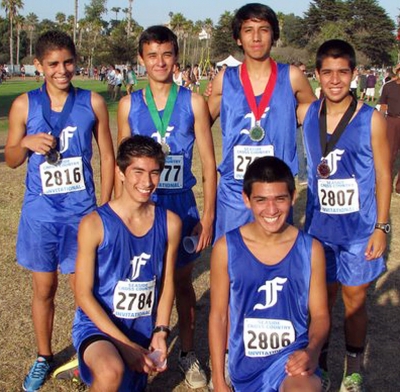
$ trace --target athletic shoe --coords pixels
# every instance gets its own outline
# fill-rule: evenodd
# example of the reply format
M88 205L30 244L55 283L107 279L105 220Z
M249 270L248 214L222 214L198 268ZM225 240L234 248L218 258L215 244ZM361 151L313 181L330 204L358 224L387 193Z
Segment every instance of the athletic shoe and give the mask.
M229 373L228 361L229 357L227 352L225 355L224 368L224 372L225 380L226 384L230 387L232 387L231 381ZM212 379L211 377L208 386L209 390L212 391L214 390Z
M204 371L201 366L200 362L198 360L194 351L189 351L185 357L180 356L178 362L179 369L181 370L185 377L185 382L191 389L195 389L205 387L207 384L207 379Z
M45 358L38 356L26 377L23 383L23 390L27 392L35 392L41 388L46 380L48 375L50 372L51 366L49 362Z
M330 389L331 385L331 381L328 372L324 370L321 370L321 378L322 392L328 392Z
M364 391L363 384L363 380L362 376L358 373L351 373L353 374L344 377L341 384L340 391L338 392L362 392Z
M76 358L57 368L54 372L52 376L53 378L61 380L71 380L74 382L81 382L80 374L79 369L79 363L77 358Z

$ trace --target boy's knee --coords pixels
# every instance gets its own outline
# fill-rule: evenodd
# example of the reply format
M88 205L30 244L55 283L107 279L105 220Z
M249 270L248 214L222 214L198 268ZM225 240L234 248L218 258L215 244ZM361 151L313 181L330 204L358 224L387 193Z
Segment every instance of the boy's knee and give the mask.
M96 364L96 368L92 369L93 379L93 384L101 387L100 391L108 392L109 391L117 391L122 381L125 369L125 367L122 361L102 361L97 363Z
M288 376L282 384L278 392L318 392L322 391L322 386L320 378L314 375L312 376L302 376L292 377Z

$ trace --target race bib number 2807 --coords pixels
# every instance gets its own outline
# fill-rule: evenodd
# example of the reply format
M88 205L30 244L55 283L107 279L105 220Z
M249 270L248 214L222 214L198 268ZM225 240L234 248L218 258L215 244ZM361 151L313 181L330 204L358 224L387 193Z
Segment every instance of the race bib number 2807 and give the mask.
M318 179L318 194L320 205L320 212L328 214L346 214L359 211L359 190L357 182L354 178L348 179Z

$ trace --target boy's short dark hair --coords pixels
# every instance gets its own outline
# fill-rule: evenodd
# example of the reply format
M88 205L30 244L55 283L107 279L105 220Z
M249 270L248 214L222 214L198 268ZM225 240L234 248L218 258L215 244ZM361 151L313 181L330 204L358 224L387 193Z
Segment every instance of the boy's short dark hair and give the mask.
M75 45L72 38L67 33L57 30L49 30L41 35L38 39L35 46L35 57L41 62L48 51L67 49L73 56L75 60L77 56Z
M173 44L175 55L177 58L179 54L178 40L176 36L173 31L166 27L161 25L156 25L148 28L141 33L139 40L139 52L140 56L143 56L143 48L144 44L149 44L152 42L156 42L161 44L169 42Z
M347 59L349 62L349 66L353 72L356 67L356 56L354 48L348 42L338 39L333 39L324 42L319 48L316 55L316 69L319 71L322 67L323 60L329 57L333 57L334 59L343 58Z
M250 197L252 190L253 183L257 182L266 183L282 182L287 184L288 191L291 197L293 198L295 190L295 182L294 177L288 165L279 158L271 156L266 156L255 159L248 167L244 176L243 186L243 190L246 195Z
M243 6L236 12L234 17L232 21L232 28L233 38L237 41L240 37L240 31L243 23L247 20L260 20L267 21L271 25L273 34L273 41L276 42L279 38L280 34L279 25L278 19L275 12L271 8L266 5L258 3L250 3Z
M161 144L156 141L148 136L138 135L134 135L124 139L121 143L118 149L116 161L117 165L123 174L126 170L126 169L131 163L133 158L139 158L144 157L153 158L158 163L160 167L160 171L162 171L164 167L165 163L165 155L162 150Z

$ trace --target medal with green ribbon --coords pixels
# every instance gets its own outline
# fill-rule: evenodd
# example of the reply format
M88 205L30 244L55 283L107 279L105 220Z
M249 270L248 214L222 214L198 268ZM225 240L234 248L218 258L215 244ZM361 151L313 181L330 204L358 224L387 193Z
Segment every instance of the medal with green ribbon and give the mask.
M176 84L172 82L170 89L167 101L162 118L161 117L157 109L150 86L151 85L146 85L145 95L149 111L154 124L157 130L161 137L161 143L162 149L165 155L168 155L170 152L170 147L166 141L166 132L169 122L171 118L174 107L177 97L177 93L178 89Z

